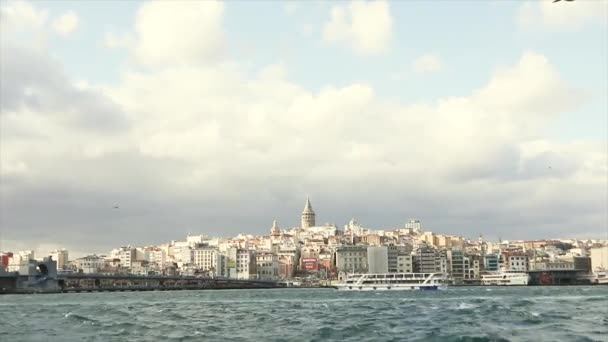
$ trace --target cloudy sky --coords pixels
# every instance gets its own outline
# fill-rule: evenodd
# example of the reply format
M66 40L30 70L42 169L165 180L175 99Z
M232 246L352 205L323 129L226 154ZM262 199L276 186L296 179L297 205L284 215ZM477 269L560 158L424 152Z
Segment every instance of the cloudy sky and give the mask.
M0 229L0 249L50 249L63 246L77 253L102 252L119 245L158 243L196 233L225 237L239 232L266 233L275 217L282 228L296 226L307 195L311 197L318 223L344 224L352 217L370 228L400 227L409 218L419 218L430 231L508 239L554 237L605 238L607 233L608 166L608 84L608 2L585 0L573 2L530 1L268 2L236 2L188 1L180 2L52 1L2 1L0 7Z

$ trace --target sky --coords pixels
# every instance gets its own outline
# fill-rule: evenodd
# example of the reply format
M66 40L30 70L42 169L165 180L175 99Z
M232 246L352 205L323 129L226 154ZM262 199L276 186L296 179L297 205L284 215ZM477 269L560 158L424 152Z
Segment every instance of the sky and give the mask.
M487 239L608 238L608 2L603 0L547 1L244 1L225 2L203 1L0 1L0 250L32 249L45 252L62 246L77 254L106 252L116 246L156 244L184 238L188 233L215 236L268 233L274 218L282 229L297 226L307 195L316 211L318 224L333 223L341 227L354 217L365 227L380 229L401 227L408 219L419 218L426 230L475 238L481 234Z

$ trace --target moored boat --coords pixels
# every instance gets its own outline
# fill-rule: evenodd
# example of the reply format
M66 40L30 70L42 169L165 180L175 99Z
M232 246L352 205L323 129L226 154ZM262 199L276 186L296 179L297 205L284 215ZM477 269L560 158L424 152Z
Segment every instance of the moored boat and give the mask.
M336 284L337 290L350 291L365 291L408 290L432 290L447 289L448 279L447 275L440 273L397 273L375 274L356 273L347 275L342 283Z
M523 286L528 285L529 279L529 275L524 272L516 272L500 271L498 272L489 273L481 275L481 284L488 286Z
M587 279L588 279L591 284L598 285L608 285L608 271L602 270L596 270L586 276L582 278Z

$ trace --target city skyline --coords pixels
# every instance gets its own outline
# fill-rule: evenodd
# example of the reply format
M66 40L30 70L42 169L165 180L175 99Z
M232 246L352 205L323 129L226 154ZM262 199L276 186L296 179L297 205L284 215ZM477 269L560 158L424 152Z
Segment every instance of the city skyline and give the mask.
M323 228L322 231L332 226L348 240L349 233L353 234L352 225L369 232L367 233L360 232L356 235L364 235L368 234L375 235L381 233L382 237L389 232L394 232L409 228L414 233L421 233L458 238L459 240L472 242L481 241L496 243L507 241L515 242L528 241L555 241L573 238L568 236L560 237L554 236L535 239L522 239L516 238L504 239L500 236L496 237L479 235L475 236L465 236L457 232L431 229L417 218L410 218L401 225L388 227L374 227L363 224L354 217L349 220L347 224L336 224L335 222L315 223L316 212L312 209L311 198L307 196L303 209L299 216L301 224L291 225L282 225L275 217L266 232L258 233L243 231L233 235L217 235L198 232L189 232L184 236L171 238L165 241L157 241L149 243L142 243L138 241L119 243L111 248L122 248L126 246L134 248L166 246L181 241L184 237L188 240L204 236L211 240L216 239L223 241L228 241L239 236L251 236L255 238L264 237L282 237L284 233L290 234L296 231L304 232L311 228ZM44 251L38 247L34 248L26 247L13 250L33 251L35 255L46 255L55 254L60 250L69 250L63 246L49 246ZM98 247L94 250L71 249L72 257L80 258L87 256L107 255L106 251ZM586 241L608 241L608 231L606 237L594 238L581 238L575 240ZM116 205L113 209L119 209Z
M608 51L598 48L608 40L605 15L608 2L575 1L469 2L435 4L375 1L250 4L206 1L166 2L52 2L2 1L0 13L0 250L67 248L72 251L103 251L121 244L155 244L192 233L226 237L240 233L267 234L274 218L282 226L299 226L303 199L310 195L319 225L329 221L340 227L354 217L369 228L399 228L410 218L419 219L432 231L474 238L480 234L490 239L585 238L605 239L608 231L607 131Z

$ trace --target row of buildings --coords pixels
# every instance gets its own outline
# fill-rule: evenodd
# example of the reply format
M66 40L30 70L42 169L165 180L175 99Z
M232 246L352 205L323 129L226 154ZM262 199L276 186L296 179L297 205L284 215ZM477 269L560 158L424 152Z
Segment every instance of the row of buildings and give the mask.
M474 241L457 236L433 233L424 229L418 220L412 220L397 229L375 230L363 227L353 219L341 229L332 224L316 225L315 213L308 198L301 217L301 226L282 230L274 220L268 235L258 236L240 234L230 238L213 238L202 235L187 236L185 240L174 241L156 246L125 246L114 249L105 255L91 255L71 260L66 249L52 251L51 256L57 262L58 272L105 273L111 274L122 273L145 275L155 274L174 275L196 275L242 279L287 279L298 277L313 279L337 279L348 273L440 272L449 274L455 282L465 282L480 278L483 273L502 270L526 272L531 270L608 269L608 241L590 240L549 240L488 242L480 238ZM36 256L33 251L23 251L16 253L3 253L0 260L2 265L10 271L16 271Z

